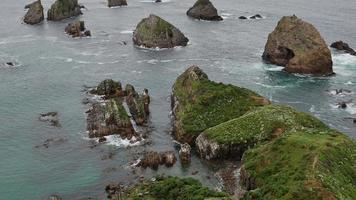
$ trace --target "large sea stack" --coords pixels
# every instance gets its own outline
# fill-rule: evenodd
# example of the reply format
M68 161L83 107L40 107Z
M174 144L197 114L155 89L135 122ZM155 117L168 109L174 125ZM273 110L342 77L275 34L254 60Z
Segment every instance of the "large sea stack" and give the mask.
M192 7L187 11L187 15L194 18L199 19L213 21L220 21L224 19L222 17L218 15L217 10L209 0L199 0L194 4L195 5Z
M133 41L136 45L141 46L148 48L172 48L176 46L186 46L189 40L184 35L181 31L168 22L159 17L155 15L151 14L148 18L144 18L137 26L133 34Z
M78 4L78 0L56 0L56 1L51 7L48 11L47 18L48 20L55 21L59 21L68 18L81 15L82 14L81 10L81 6Z
M24 17L24 22L32 25L37 24L43 21L44 19L43 7L41 3L41 0L39 0L25 6L25 9L28 9L28 11Z
M324 40L318 31L313 25L302 20L294 16L285 16L279 21L277 26L273 32L269 34L267 43L262 58L268 63L285 66L284 70L291 73L295 73L319 75L329 75L333 74L332 64L333 65L330 51Z

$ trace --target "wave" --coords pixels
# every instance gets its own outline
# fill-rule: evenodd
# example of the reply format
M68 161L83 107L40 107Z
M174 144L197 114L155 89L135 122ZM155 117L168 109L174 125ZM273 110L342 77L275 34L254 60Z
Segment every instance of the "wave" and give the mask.
M125 30L120 32L122 34L132 34L133 32L133 30Z

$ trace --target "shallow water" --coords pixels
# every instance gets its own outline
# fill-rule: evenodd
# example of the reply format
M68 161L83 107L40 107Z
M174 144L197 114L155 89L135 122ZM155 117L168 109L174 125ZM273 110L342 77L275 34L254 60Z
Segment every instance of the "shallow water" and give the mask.
M159 173L174 175L195 177L212 187L217 185L212 167L195 157L190 168L182 168L178 162L175 167L168 169L162 166L158 172L147 170L133 175L128 165L137 159L137 154L145 150L174 150L173 143L169 134L171 128L169 115L170 109L169 95L175 78L189 66L195 64L200 66L213 80L239 85L254 90L276 102L289 104L303 111L312 113L331 126L356 139L356 124L343 118L356 117L356 106L351 102L346 110L337 109L337 102L355 99L356 85L356 57L332 51L336 76L320 78L285 74L279 67L262 64L261 56L269 32L273 30L280 16L294 14L314 24L324 37L328 44L339 39L349 43L351 47L356 47L355 22L356 4L354 0L335 1L331 0L317 1L272 0L268 1L256 0L245 1L239 0L227 0L213 1L225 20L221 22L202 22L190 19L184 13L193 4L193 0L178 1L172 0L157 4L148 1L128 0L129 6L124 8L107 8L104 0L79 0L87 7L80 19L85 20L87 28L91 30L93 38L73 39L64 34L64 26L72 20L60 22L48 22L35 26L21 25L21 19L25 12L23 8L28 1L22 0L1 0L0 30L0 199L42 199L54 193L70 199L80 199L86 197L104 198L104 186L110 182L132 183L140 173L149 176ZM83 85L93 86L105 78L111 78L132 84L141 90L147 86L152 97L151 136L152 144L128 148L112 145L102 145L92 148L93 142L86 138L86 121L85 112L88 107L81 103L84 96ZM155 13L177 26L190 40L188 47L169 50L148 50L134 47L131 40L132 32L138 22L151 13ZM57 128L38 121L38 114L51 111L59 111L61 127ZM241 21L237 18L242 15L250 16L258 13L264 15L265 19ZM326 91L342 88L355 92L347 95L331 95ZM34 148L50 138L63 139L47 147ZM43 0L44 6L47 10L52 1ZM16 66L5 66L5 62L14 62ZM190 175L195 170L200 172L196 175ZM112 159L106 159L110 154L114 154Z

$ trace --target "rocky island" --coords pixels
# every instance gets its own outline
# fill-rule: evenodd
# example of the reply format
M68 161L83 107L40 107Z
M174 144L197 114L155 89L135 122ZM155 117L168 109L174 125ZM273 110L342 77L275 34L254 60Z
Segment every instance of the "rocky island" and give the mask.
M211 0L199 0L187 11L187 15L193 18L198 19L212 21L220 21L224 19L220 16L218 14L217 10L210 1Z

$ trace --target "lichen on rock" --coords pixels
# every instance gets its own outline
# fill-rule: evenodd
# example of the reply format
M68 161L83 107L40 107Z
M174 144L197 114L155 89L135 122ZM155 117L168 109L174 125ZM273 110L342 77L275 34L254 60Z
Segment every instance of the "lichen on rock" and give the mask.
M186 46L189 40L184 35L181 31L168 22L159 17L155 15L151 14L148 18L144 18L137 26L133 34L133 41L136 45L145 47L150 48L172 48L176 46Z
M316 28L311 24L300 19L295 16L285 16L279 21L277 26L273 32L269 34L267 44L266 42L265 50L262 57L268 63L285 66L284 71L292 73L310 74L317 75L329 75L333 74L332 64L333 65L330 51L324 40Z

